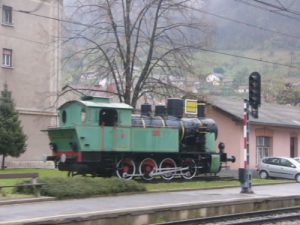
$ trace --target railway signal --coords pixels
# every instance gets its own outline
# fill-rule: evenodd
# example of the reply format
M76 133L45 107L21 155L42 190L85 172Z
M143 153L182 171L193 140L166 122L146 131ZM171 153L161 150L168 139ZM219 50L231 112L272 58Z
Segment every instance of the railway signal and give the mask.
M249 104L251 107L251 114L253 118L258 118L258 107L260 106L261 102L261 80L260 75L258 72L254 72L250 74L249 79Z
M239 178L241 185L241 189L242 187L241 193L253 193L252 188L252 175L249 169L250 156L249 147L250 126L249 125L249 109L251 106L251 113L252 117L257 119L258 117L258 109L261 103L261 78L259 73L258 72L254 72L250 74L249 79L249 99L244 99L244 118L243 122L244 130L243 128L244 148L244 168L240 168L239 171Z

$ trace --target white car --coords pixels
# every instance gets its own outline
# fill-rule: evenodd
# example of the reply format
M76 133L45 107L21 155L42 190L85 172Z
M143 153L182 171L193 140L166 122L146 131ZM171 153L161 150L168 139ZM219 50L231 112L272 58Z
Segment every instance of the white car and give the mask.
M258 167L259 176L264 179L269 177L290 179L294 179L298 182L300 182L300 162L292 158L282 157L266 157L265 159L264 157Z
M295 159L299 164L300 162L300 157L294 157L296 158L292 158Z

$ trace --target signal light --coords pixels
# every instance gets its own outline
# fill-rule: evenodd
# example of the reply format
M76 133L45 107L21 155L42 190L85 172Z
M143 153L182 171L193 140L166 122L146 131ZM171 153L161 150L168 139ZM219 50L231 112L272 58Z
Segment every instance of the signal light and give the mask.
M254 118L258 118L258 107L260 106L261 102L261 81L260 74L256 72L254 72L250 74L249 79L249 104L251 107L252 108L251 113Z
M249 105L253 107L254 108L258 108L259 105L260 107L261 101L261 83L260 74L256 72L254 72L250 74L249 79Z
M257 119L258 117L258 109L257 108L253 108L252 106L251 113L252 117Z

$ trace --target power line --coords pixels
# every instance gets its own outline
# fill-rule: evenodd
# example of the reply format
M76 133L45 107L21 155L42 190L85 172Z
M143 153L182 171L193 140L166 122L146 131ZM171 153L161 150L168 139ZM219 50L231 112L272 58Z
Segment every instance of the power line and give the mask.
M282 3L280 0L276 0L282 7L286 9L286 8Z
M257 29L269 32L279 34L283 36L289 37L291 38L300 39L300 36L294 35L289 34L277 31L263 27L252 24L245 22L240 21L232 18L226 17L219 15L206 11L200 9L196 9L190 8L198 12L212 16L225 20L240 24L242 24L250 27L257 28Z
M295 20L300 21L300 18L291 16L283 13L278 12L262 7L261 6L249 3L249 1L239 0L234 0L237 1L240 3L256 8L261 10L270 12L271 13L285 17L291 19Z
M283 11L288 12L295 15L300 15L300 12L295 11L290 9L288 9L285 7L283 5L279 0L277 0L280 4L282 6L278 6L267 2L265 2L261 0L253 0L256 2L260 4L261 4L277 9Z
M188 8L198 12L212 16L225 20L244 25L250 27L265 31L278 34L284 36L297 39L300 39L300 36L288 34L287 33L281 32L263 27L252 24L238 20L231 18L219 15L206 11L189 7ZM84 26L90 28L99 28L96 26L92 25L74 21L73 20L69 20L63 19L47 16L36 14L29 11L21 10L13 10L17 12L35 16L44 18L49 19L55 20L61 22L68 23L76 25Z
M13 9L14 12L21 13L34 16L43 18L53 20L60 22L68 23L76 25L79 25L92 28L94 27L95 28L97 27L92 25L82 23L80 22L58 18L42 15L34 13L30 12L32 11L21 10ZM1 6L0 6L1 9L3 7Z
M284 67L300 69L300 67L290 64L291 65L280 63L269 61L263 59L259 59L245 56L237 55L228 53L215 50L211 49L202 48L198 48L199 50L214 53L229 56L238 58L250 60L265 63L280 66L284 66Z
M0 33L0 36L3 36L11 38L25 41L30 42L41 45L45 45L47 46L51 43L46 43L32 40L24 38L12 36L6 34Z
M211 49L199 48L198 49L202 51L211 52L216 54L220 54L233 57L250 60L265 63L271 64L279 66L282 66L290 68L295 68L300 69L300 67L292 65L285 64L274 62L269 61L245 56L238 55L222 52L215 50ZM289 35L284 33L265 28L251 24L240 21L222 16L209 12L203 10L191 8L188 8L197 11L201 13L206 14L220 18L226 20L237 23L242 24L262 30L268 31L271 32L276 33L294 38L300 38L300 36ZM58 21L78 25L89 27L96 27L96 26L85 24L78 22L62 19L46 16L33 13L29 11L19 10L13 10L17 12L35 16Z
M284 10L285 12L286 8L281 5L282 6L279 6L266 2L259 0L252 0L254 1L261 4L274 8L280 10Z

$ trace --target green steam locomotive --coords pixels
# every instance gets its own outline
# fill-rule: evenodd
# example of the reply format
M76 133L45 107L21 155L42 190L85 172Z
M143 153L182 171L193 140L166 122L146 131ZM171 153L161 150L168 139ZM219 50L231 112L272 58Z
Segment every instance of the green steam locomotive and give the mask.
M217 126L213 120L204 117L203 104L193 100L173 99L168 99L167 105L156 105L153 113L151 105L147 104L141 105L141 114L132 114L133 108L129 105L122 103L113 103L109 98L85 96L81 100L68 101L59 108L59 126L55 128L48 128L47 130L50 141L50 147L53 155L47 157L48 160L53 160L58 168L63 171L68 171L72 174L90 174L94 176L117 176L124 179L130 179L138 177L149 180L159 176L166 180L171 180L175 177L181 177L185 179L193 179L197 174L210 173L219 173L223 163L228 161L235 162L234 156L229 157L224 151L225 145L220 142L218 151L216 151Z

